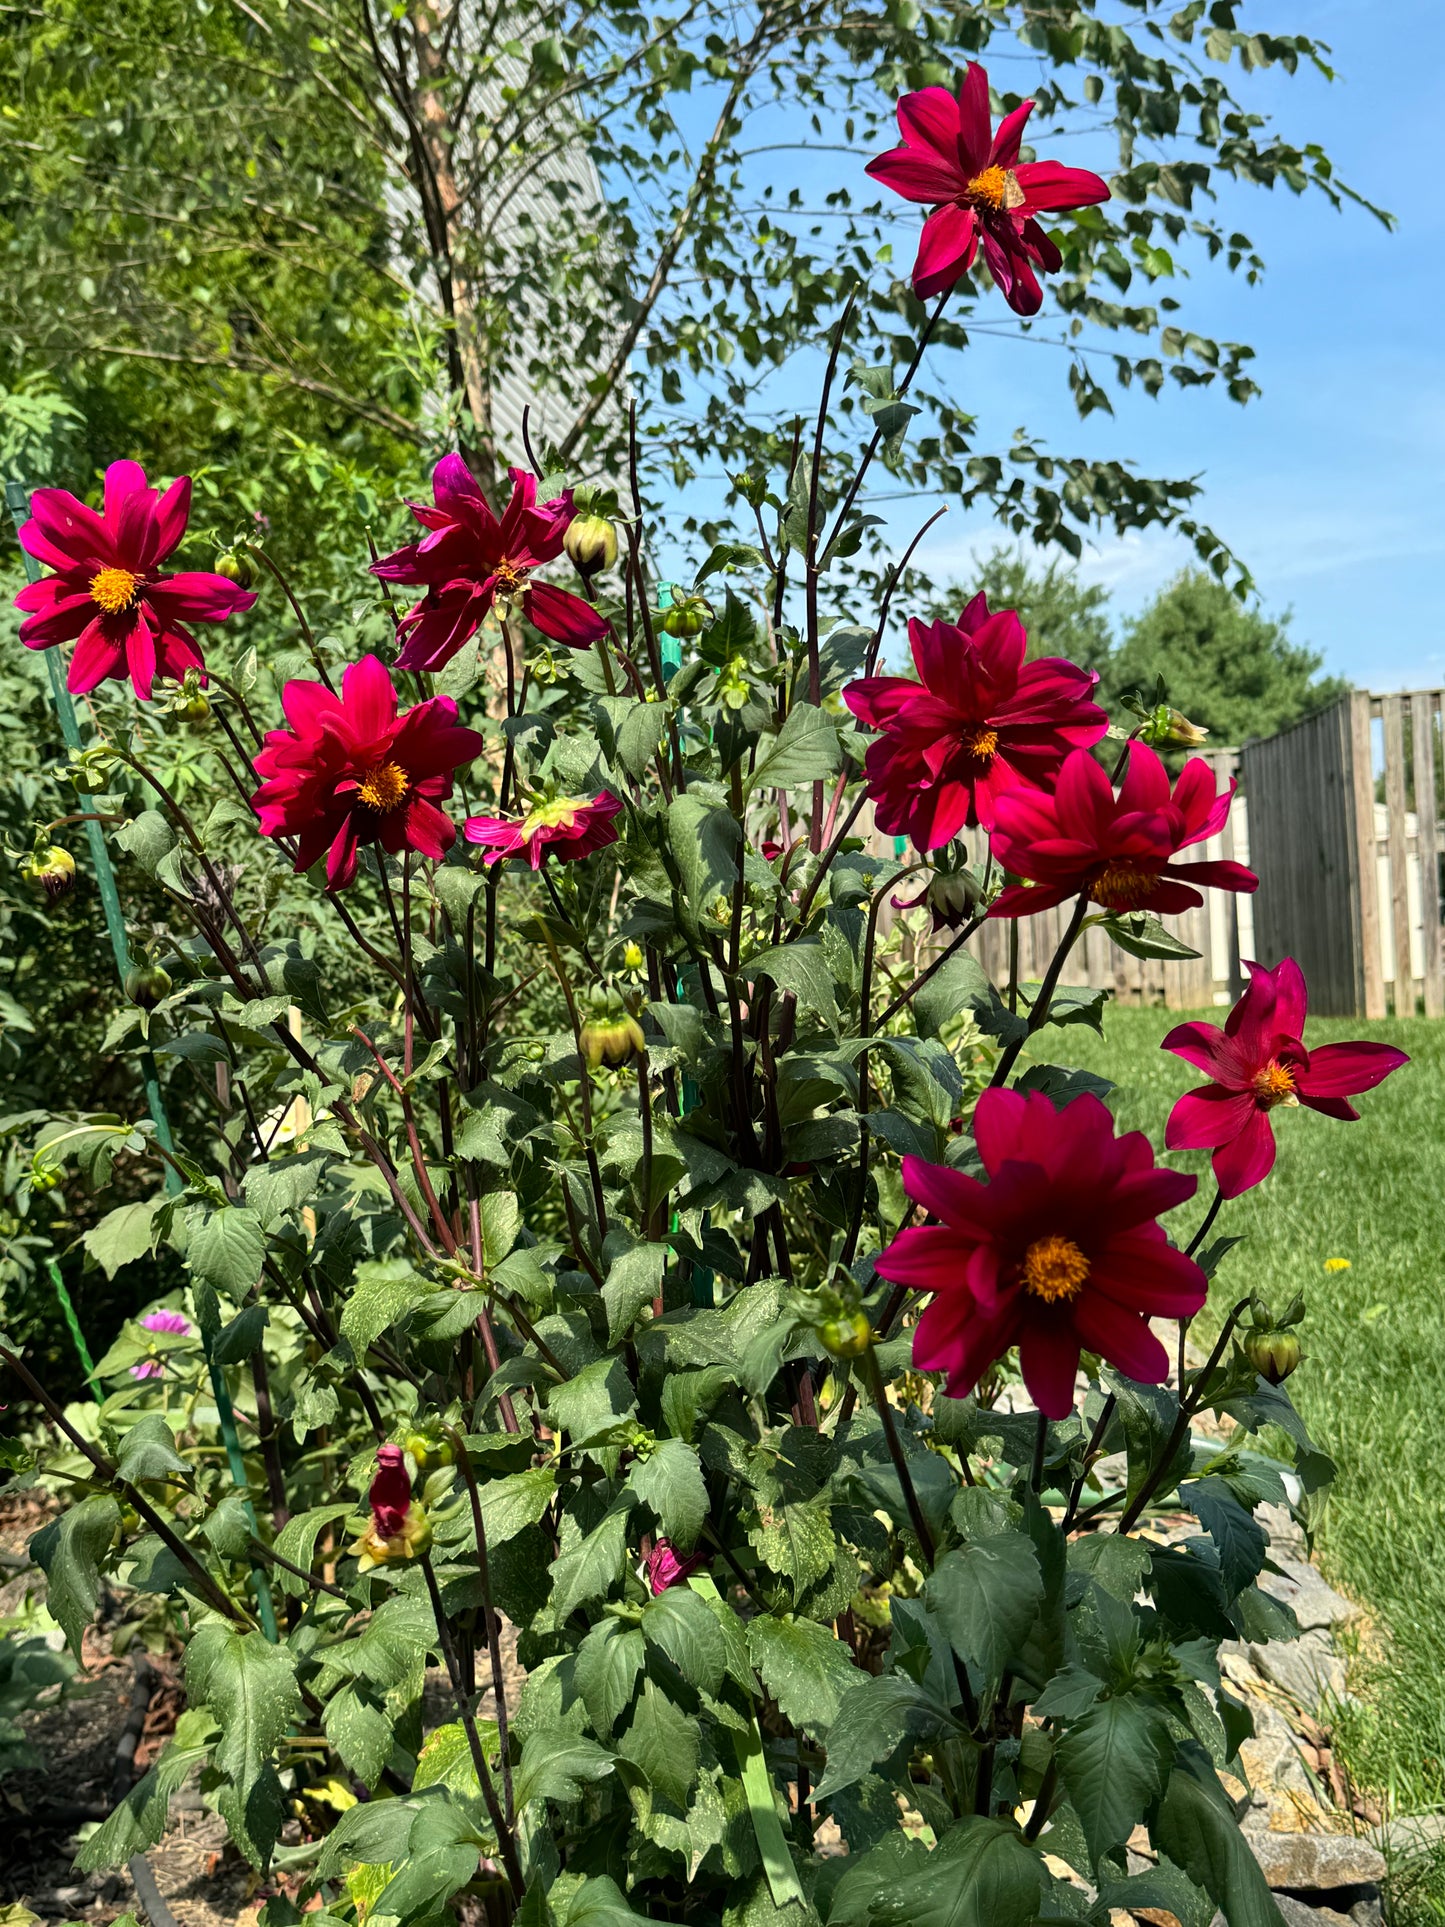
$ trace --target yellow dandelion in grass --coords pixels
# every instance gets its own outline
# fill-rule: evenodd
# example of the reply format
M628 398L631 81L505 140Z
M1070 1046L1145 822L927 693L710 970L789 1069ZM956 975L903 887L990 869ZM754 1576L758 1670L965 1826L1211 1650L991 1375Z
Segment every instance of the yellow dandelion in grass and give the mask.
M1330 1257L1325 1260L1323 1268L1328 1273L1338 1273L1352 1268L1352 1261L1343 1257Z

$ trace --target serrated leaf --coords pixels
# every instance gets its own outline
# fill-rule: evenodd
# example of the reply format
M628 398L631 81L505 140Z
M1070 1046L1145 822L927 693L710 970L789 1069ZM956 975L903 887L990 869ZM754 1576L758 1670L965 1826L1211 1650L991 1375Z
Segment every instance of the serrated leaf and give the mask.
M149 1253L154 1240L156 1215L169 1201L163 1193L151 1199L123 1205L108 1213L84 1235L83 1243L86 1250L100 1265L108 1278L113 1278L120 1269Z
M504 1478L493 1480L480 1487L479 1497L488 1547L505 1543L526 1528L540 1520L556 1493L556 1471L552 1465L528 1469ZM462 1516L468 1543L472 1541L472 1522L469 1509Z
M63 1630L72 1652L80 1659L84 1631L93 1621L99 1602L101 1587L100 1562L108 1552L121 1519L119 1504L108 1494L91 1494L30 1540L30 1552L47 1574L47 1606Z
M1282 1927L1280 1912L1213 1770L1200 1748L1191 1745L1181 1749L1150 1832L1154 1845L1210 1895L1231 1927Z
M952 1724L949 1714L909 1679L896 1674L863 1679L843 1695L827 1736L827 1770L815 1789L814 1799L821 1801L861 1780L877 1762L887 1759L905 1738L920 1739L947 1731Z
M393 1718L366 1688L349 1684L342 1687L327 1704L323 1724L326 1735L345 1767L369 1787L375 1786L390 1757L394 1742Z
M189 1481L192 1468L176 1449L174 1434L162 1414L150 1413L140 1418L122 1437L117 1454L117 1468L124 1478L134 1483L164 1481L176 1476Z
M686 1586L672 1586L653 1599L643 1611L640 1628L645 1639L658 1647L694 1689L715 1696L721 1688L726 1662L726 1650L721 1628L705 1600Z
M1197 1515L1218 1551L1226 1598L1232 1601L1262 1570L1270 1541L1261 1526L1239 1502L1221 1477L1209 1476L1187 1482L1180 1486L1180 1501Z
M681 1810L685 1809L697 1777L700 1743L697 1723L672 1704L654 1681L647 1679L626 1732L616 1750L642 1773L651 1787Z
M1002 1821L973 1817L961 1821L944 1836L922 1870L902 1877L894 1888L873 1902L870 1918L875 1927L1034 1927L1047 1877L1040 1855L1022 1840L1016 1828Z
M678 1438L661 1440L647 1457L634 1462L628 1481L635 1495L655 1514L663 1533L685 1551L693 1548L708 1513L708 1496L697 1449Z
M592 1628L577 1650L574 1678L594 1729L605 1738L609 1738L618 1719L629 1705L646 1657L642 1632L612 1619L602 1619Z
M356 1284L342 1312L339 1330L359 1359L371 1344L414 1305L438 1289L433 1282L398 1261L383 1265L359 1267Z
M791 1723L816 1738L825 1735L836 1716L843 1698L859 1682L860 1670L850 1648L825 1627L807 1619L785 1620L761 1615L747 1622L748 1653L768 1692Z
M552 1569L553 1583L552 1606L559 1622L574 1610L604 1596L621 1577L626 1550L627 1513L619 1511L609 1515L573 1549L556 1560Z
M340 1501L312 1509L290 1518L275 1539L275 1550L279 1555L305 1570L311 1569L317 1539L326 1526L357 1510L351 1501ZM270 1574L271 1585L284 1593L297 1597L307 1597L308 1588L304 1580L278 1566Z
M212 1754L212 1765L230 1781L217 1797L219 1807L234 1840L254 1863L265 1867L285 1816L285 1805L271 1756L302 1707L294 1654L285 1647L270 1644L260 1631L240 1633L214 1621L204 1624L193 1637L186 1654L187 1691L192 1704L205 1703L221 1730Z
M927 1596L953 1647L980 1683L997 1681L1029 1635L1044 1595L1043 1576L1033 1544L1020 1533L1012 1532L982 1538L943 1557L927 1581Z
M669 1248L661 1244L643 1244L621 1254L610 1265L601 1295L607 1312L608 1344L614 1347L630 1333L642 1309L661 1296L663 1277L671 1255Z
M516 1803L520 1809L533 1800L548 1798L565 1801L579 1798L583 1785L601 1779L614 1770L614 1758L605 1748L566 1727L549 1726L530 1733L523 1747L521 1762L516 1770L514 1782Z
M1132 1693L1099 1700L1069 1725L1054 1745L1063 1783L1097 1866L1111 1849L1122 1843L1142 1820L1161 1783L1161 1754L1170 1748L1169 1730L1163 1710Z
M841 769L842 757L836 721L820 708L805 702L795 702L777 736L765 736L761 741L750 781L750 789L788 788L825 779Z
M226 1206L196 1221L198 1214L192 1212L187 1258L190 1270L236 1304L244 1300L260 1279L265 1250L265 1235L259 1214L244 1206Z

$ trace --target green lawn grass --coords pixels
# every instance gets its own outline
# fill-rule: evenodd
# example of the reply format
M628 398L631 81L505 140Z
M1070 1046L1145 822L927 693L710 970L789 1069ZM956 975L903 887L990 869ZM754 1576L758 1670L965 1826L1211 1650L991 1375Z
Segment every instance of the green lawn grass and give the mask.
M1445 1806L1445 1499L1441 1476L1445 1405L1445 1022L1322 1020L1310 1023L1307 1043L1370 1037L1408 1050L1413 1062L1359 1101L1360 1123L1339 1123L1301 1108L1275 1112L1279 1159L1264 1185L1224 1208L1216 1231L1246 1237L1224 1263L1204 1321L1217 1327L1224 1307L1255 1289L1279 1307L1299 1289L1307 1295L1306 1360L1289 1387L1318 1442L1339 1462L1339 1478L1318 1516L1317 1551L1328 1578L1368 1607L1375 1624L1354 1662L1351 1682L1363 1705L1339 1729L1340 1746L1357 1781L1385 1790L1401 1814ZM1158 1046L1182 1015L1160 1008L1109 1008L1103 1041L1080 1026L1049 1032L1050 1056L1094 1067L1117 1082L1113 1105L1121 1126L1145 1130L1160 1151L1168 1108L1201 1075ZM1198 1200L1180 1208L1170 1229L1184 1243L1213 1193L1205 1154L1183 1153L1168 1161L1202 1173ZM1326 1273L1328 1258L1348 1258L1350 1269ZM1224 1012L1196 1013L1220 1023Z

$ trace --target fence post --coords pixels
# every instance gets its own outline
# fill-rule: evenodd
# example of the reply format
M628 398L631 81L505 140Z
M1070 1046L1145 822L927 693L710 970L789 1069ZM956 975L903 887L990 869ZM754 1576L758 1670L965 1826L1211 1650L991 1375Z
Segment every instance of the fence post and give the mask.
M1383 971L1378 896L1377 850L1371 720L1372 698L1368 691L1354 690L1348 698L1351 836L1355 866L1358 916L1355 972L1360 1011L1366 1018L1383 1018L1387 1013Z

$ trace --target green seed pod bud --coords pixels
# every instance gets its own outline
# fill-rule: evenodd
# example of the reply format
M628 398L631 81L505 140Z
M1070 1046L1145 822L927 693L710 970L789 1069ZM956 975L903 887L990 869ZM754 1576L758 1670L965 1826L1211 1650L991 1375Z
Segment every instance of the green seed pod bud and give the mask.
M234 549L224 552L215 563L215 573L245 589L253 588L256 578L256 568L250 556L244 549Z
M60 1181L62 1173L59 1169L37 1163L32 1165L29 1175L31 1190L38 1194L45 1194L56 1188Z
M168 995L172 987L172 980L166 971L156 963L136 964L125 974L124 993L130 1001L145 1010L152 1010Z
M1243 1349L1254 1368L1270 1385L1278 1385L1290 1376L1302 1361L1303 1353L1299 1338L1293 1330L1249 1330L1243 1338Z
M62 846L51 845L33 852L22 866L21 873L27 882L53 900L63 897L74 887L76 872L75 859Z
M564 536L564 550L582 577L587 578L611 568L616 562L618 551L617 535L613 523L595 512L575 515Z
M860 1308L826 1320L817 1327L817 1335L823 1346L832 1357L842 1360L862 1356L873 1344L873 1331L866 1315Z
M714 612L705 597L695 595L675 597L663 618L662 627L668 635L677 638L695 637L710 625Z
M424 1475L443 1466L454 1464L455 1449L445 1436L436 1438L419 1431L414 1431L408 1434L404 1442L404 1449L412 1457L420 1474Z

